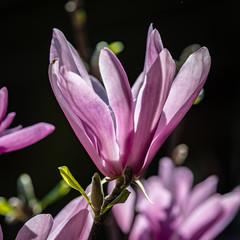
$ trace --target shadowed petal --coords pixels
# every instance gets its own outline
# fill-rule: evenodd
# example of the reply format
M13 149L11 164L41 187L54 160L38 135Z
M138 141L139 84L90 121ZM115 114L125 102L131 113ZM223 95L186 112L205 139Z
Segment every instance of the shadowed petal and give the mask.
M63 95L70 105L71 108L81 120L85 122L96 136L100 144L100 150L102 155L104 159L108 160L118 160L119 158L118 146L116 142L114 123L109 110L107 106L95 92L86 82L82 80L80 76L68 71L63 67L60 80L58 81Z
M104 167L103 162L100 158L93 144L86 133L83 126L81 121L78 117L72 110L69 104L64 97L58 86L58 82L60 78L59 73L59 60L56 60L54 63L50 64L49 71L49 76L51 85L54 93L58 102L62 109L70 124L78 138L79 139L91 158L94 162L99 170L106 176L107 176L111 177Z
M139 171L142 166L145 157L153 137L161 115L163 107L169 92L171 86L175 71L175 64L169 52L165 49L164 49L154 63L149 71L139 92L135 110L134 122L135 124L135 132L134 141L131 154L128 165L132 167L135 175Z
M47 214L42 214L34 217L24 224L24 225L20 230L17 235L16 240L46 240L48 236L52 226L53 222L51 215Z
M134 216L134 210L136 198L136 194L134 190L130 187L127 188L131 193L128 198L124 204L118 204L113 206L113 212L116 217L115 218L118 224L118 225L125 234L129 233L129 232L131 228Z
M130 86L128 80L127 76L121 64L117 58L109 49L106 48L101 51L99 58L99 65L100 71L103 81L108 97L110 105L114 113L116 120L116 133L117 141L119 146L120 156L123 160L127 159L131 149L133 139L134 123L134 108L132 95ZM123 165L125 164L123 161Z
M8 92L6 87L4 87L0 89L0 125L1 123L1 122L4 118L7 110L8 102Z
M87 209L83 209L67 221L66 220L66 224L61 228L59 228L47 239L50 240L67 240L65 239L72 240L87 240L89 236L93 223L93 217L89 212Z
M232 220L237 213L238 210L240 205L240 192L232 192L222 196L221 199L220 203L221 203L223 209L223 213L214 226L213 226L202 236L200 240L206 240L213 239L224 230L224 229Z
M57 29L53 29L53 34L51 46L50 51L50 62L54 61L57 57L58 58L60 62L60 66L65 65L68 70L80 75L88 84L90 86L91 86L91 82L89 78L88 74L81 60L79 55L71 44L67 41L65 37L61 31Z
M148 155L145 160L145 165L139 173L139 176L147 168L151 161L154 156L166 139L179 123L192 105L195 100L199 94L205 82L210 69L210 56L207 48L203 47L191 55L184 64L173 82L170 92L163 109L163 113L159 122L157 130L155 134L153 142L152 142L149 150Z
M53 125L45 123L39 123L34 125L33 125L19 130L3 136L0 139L0 154L3 153L14 151L19 149L24 148L37 142L44 138L48 135L53 132L55 128Z

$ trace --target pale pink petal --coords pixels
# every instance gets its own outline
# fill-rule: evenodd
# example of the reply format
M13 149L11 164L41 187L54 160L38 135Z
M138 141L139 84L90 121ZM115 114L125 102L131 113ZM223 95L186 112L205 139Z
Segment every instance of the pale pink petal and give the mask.
M184 214L187 215L191 213L197 206L206 200L217 191L216 190L218 180L216 176L211 176L204 181L195 186L192 191L187 202L184 210Z
M200 238L204 232L211 228L223 211L221 204L220 196L219 195L215 195L209 199L199 206L193 211L189 215L182 223L177 229L178 233L183 237L183 239L195 240Z
M199 94L205 82L210 69L210 56L207 48L203 47L191 55L184 64L173 82L170 92L163 109L163 113L159 122L158 127L156 133L152 142L147 156L145 160L145 165L139 173L139 176L146 169L157 152L166 139L179 123L192 105Z
M191 171L188 168L184 167L178 167L174 169L172 177L173 178L173 182L172 191L174 200L177 201L174 203L182 208L186 206L185 205L187 201L192 187L193 179L193 175Z
M119 151L116 139L114 124L111 114L108 107L95 92L93 89L88 86L86 82L82 80L80 76L74 73L70 72L63 68L60 79L58 82L59 85L64 97L70 105L71 108L75 113L91 130L95 134L97 138L100 142L100 151L106 161L109 160L118 161L119 157ZM120 169L120 174L122 173L122 169Z
M134 211L136 199L136 194L134 190L130 187L126 188L131 192L128 198L124 204L120 204L114 205L112 210L119 227L125 234L129 233L130 229L131 228L134 216Z
M163 49L163 46L159 32L155 29L153 30L151 25L150 25L148 33L147 45L145 62L144 71L147 73L158 56Z
M121 64L117 58L109 49L106 48L101 50L99 58L99 66L104 85L105 86L111 108L113 110L116 120L116 134L117 142L119 146L120 156L123 160L123 165L125 168L125 164L124 160L128 158L129 153L130 153L133 140L134 126L134 107L132 95L130 86L128 80L127 76Z
M199 239L201 240L209 240L213 239L224 230L227 226L233 219L237 213L238 209L239 211L240 201L240 192L232 192L227 194L226 194L221 197L221 201L220 202L223 209L223 213L222 214L215 224Z
M167 157L163 157L159 162L159 167L158 174L165 188L170 189L172 187L173 183L173 177L172 179L174 169L175 167L173 162L172 159L171 159Z
M53 132L55 128L53 125L45 123L39 123L34 125L33 125L19 130L3 136L0 139L0 154L3 153L9 152L24 148L37 142L44 138Z
M46 240L52 227L53 221L52 217L48 214L41 214L34 217L24 224L24 225L20 230L17 235L16 240Z
M4 118L7 110L8 102L8 92L6 87L4 87L0 89L0 125L1 123L1 122Z
M93 223L93 217L89 212L87 209L84 209L80 211L75 215L68 220L67 220L65 225L58 229L54 231L48 239L49 240L87 240L89 236Z
M9 113L5 119L0 123L0 135L1 137L1 133L10 126L15 117L16 114L13 112L11 113Z
M50 64L49 71L49 76L51 85L54 93L58 102L62 109L70 124L78 138L82 144L97 167L105 176L112 177L104 166L104 161L102 161L98 154L98 153L90 139L86 133L83 125L81 121L78 117L72 110L69 104L64 97L59 87L58 82L60 78L59 73L59 62L57 59L54 63Z
M147 240L152 239L151 233L150 230L151 228L150 223L147 218L143 215L142 214L138 214L135 219L133 227L131 232L129 236L129 240L139 240L139 239L143 240Z
M143 84L139 92L135 110L134 122L135 124L135 132L134 141L131 154L129 160L128 165L131 166L135 175L141 169L145 157L157 127L162 111L165 102L169 92L171 86L175 71L175 64L169 52L165 48L156 60L147 74Z
M65 65L68 70L80 75L87 83L90 87L91 86L91 82L89 78L88 74L77 52L71 44L67 41L65 37L61 31L57 29L53 29L53 34L51 46L50 51L50 62L54 61L55 59L59 59L60 65L60 66Z
M132 89L132 92L134 104L136 104L137 99L138 95L143 83L145 76L145 72L141 72L137 79L133 85L131 91Z

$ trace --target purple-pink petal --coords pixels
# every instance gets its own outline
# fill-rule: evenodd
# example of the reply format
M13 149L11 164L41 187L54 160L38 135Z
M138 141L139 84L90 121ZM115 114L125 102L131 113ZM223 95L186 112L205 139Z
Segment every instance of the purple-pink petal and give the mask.
M205 82L209 72L211 62L209 53L206 47L202 47L202 48L190 55L190 56L184 64L177 75L171 87L168 97L164 106L162 114L154 137L145 160L145 163L139 174L143 173L150 163L156 153L162 145L166 139L179 123L192 105L199 94Z
M91 82L87 72L81 60L79 55L72 45L68 42L62 32L57 29L53 29L53 36L50 51L50 62L54 61L55 59L59 59L60 65L61 66L65 65L68 70L80 75L87 83L90 87L91 86Z
M55 128L53 125L45 123L39 123L34 125L33 125L8 134L1 137L0 138L0 154L17 150L24 148L37 142L44 138L48 135L53 132Z
M46 240L52 227L53 221L52 217L48 214L41 214L32 218L27 222L24 225L20 230L17 235L16 240Z
M7 110L8 102L8 92L6 87L4 87L0 89L0 124L1 126L1 122L4 118Z
M16 114L13 112L11 113L9 113L5 119L0 123L0 138L2 135L4 130L8 128L10 126L14 119Z
M114 113L116 121L116 134L117 142L119 146L119 150L120 158L123 158L122 162L123 166L124 166L130 152L133 140L134 126L134 107L132 95L131 90L127 76L121 64L117 58L110 50L105 48L101 52L99 58L99 65L100 71L104 85L105 86L111 108Z
M134 121L135 125L135 132L134 141L130 158L127 164L134 170L134 174L137 174L141 168L143 164L144 159L156 130L162 111L165 102L169 92L171 86L175 71L175 64L169 52L165 49L164 49L151 67L146 76L143 84L139 92L136 104L135 111Z

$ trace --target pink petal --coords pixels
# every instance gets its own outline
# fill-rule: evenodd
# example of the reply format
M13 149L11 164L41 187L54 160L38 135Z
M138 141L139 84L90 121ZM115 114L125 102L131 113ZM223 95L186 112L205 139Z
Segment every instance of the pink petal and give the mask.
M134 122L134 108L132 95L130 86L128 80L127 76L121 64L117 58L110 50L105 48L101 51L99 59L99 66L101 75L105 86L109 101L111 107L114 113L116 120L116 135L121 157L125 160L128 156L131 150L133 140Z
M1 137L1 133L10 126L15 117L16 114L13 112L11 113L9 113L5 119L1 122L0 127L0 135Z
M1 122L4 118L7 110L8 102L8 92L6 87L4 87L0 89L0 124L1 126Z
M147 73L157 58L160 53L163 49L163 46L159 32L155 29L153 31L152 26L153 25L150 25L148 33L147 44L146 54L144 70Z
M3 240L3 235L1 225L0 226L0 240Z
M17 235L16 240L25 240L29 239L34 240L46 240L52 227L53 221L51 215L47 214L41 214L34 217L24 224L24 225L20 230Z
M203 47L191 55L190 56L180 70L178 74L173 82L170 92L163 109L163 113L159 122L158 127L147 156L145 160L145 164L141 171L140 170L139 176L147 168L150 163L152 159L166 139L179 123L192 105L195 100L199 94L205 82L210 69L210 56L207 48Z
M218 180L216 176L211 176L204 181L195 186L192 191L188 201L186 202L186 206L184 212L185 215L189 214L199 205L216 192L216 189Z
M58 81L60 80L59 71L59 62L57 59L54 63L50 64L49 71L49 76L51 85L58 102L62 109L70 124L78 138L82 144L97 167L105 176L112 177L105 167L104 168L104 163L99 156L97 150L95 149L93 144L87 134L81 121L78 117L73 111L63 95L59 87Z
M53 125L45 123L39 123L34 125L33 125L19 130L3 136L0 139L0 154L6 152L4 153L9 152L24 148L37 142L44 138L53 132L55 128Z
M119 157L119 151L118 146L116 140L114 124L111 114L108 107L94 91L94 90L87 85L79 76L63 68L62 70L61 77L58 83L65 98L69 104L71 108L76 114L91 130L100 142L99 147L104 159L106 160L118 161ZM118 171L120 171L120 175L122 173L122 169Z
M79 55L72 45L67 41L65 37L61 31L57 29L53 29L53 34L51 46L50 51L50 62L54 61L55 59L59 59L60 65L60 66L65 65L68 70L80 75L87 83L90 87L91 86L91 82L89 78L88 74L81 60Z
M222 208L220 200L220 196L216 195L210 198L210 199L199 206L193 211L191 213L182 223L178 228L177 230L179 234L184 238L182 239L200 239L200 236L206 231L211 228L218 218L222 213Z
M221 199L220 203L221 203L223 209L223 213L222 214L216 223L199 239L201 240L210 240L215 238L218 234L222 232L233 219L235 215L236 215L240 205L240 192L232 192L222 196Z
M173 190L173 196L176 202L174 203L181 207L185 207L185 205L189 197L190 192L192 187L193 179L193 175L191 171L188 168L184 167L179 167L174 169L172 177L173 179L173 187L172 192Z
M158 174L161 179L162 182L165 187L165 188L170 189L173 183L173 177L172 179L174 169L175 167L173 162L172 159L171 159L167 157L163 157L159 162L159 169Z
M143 83L145 76L145 72L141 72L137 79L133 85L132 88L132 92L134 104L136 104L137 98L140 90L143 84Z
M143 215L142 214L138 214L135 219L133 227L129 237L129 240L139 240L139 239L143 240L147 240L152 239L151 232L151 227L150 223L147 218Z
M83 209L67 221L65 225L61 228L59 228L47 239L52 240L67 240L65 239L72 240L87 240L89 236L93 223L93 217L89 212L87 209Z
M162 110L170 89L174 75L175 71L175 64L169 52L165 48L156 60L147 74L143 84L139 92L135 110L134 123L135 121L135 132L134 141L131 154L128 165L132 167L135 175L141 169L144 159L157 127Z
M118 224L118 225L123 232L124 233L126 234L129 233L130 229L131 228L134 216L134 211L136 199L136 194L134 190L130 187L127 188L131 193L128 198L124 204L118 204L114 206L113 207L113 213Z

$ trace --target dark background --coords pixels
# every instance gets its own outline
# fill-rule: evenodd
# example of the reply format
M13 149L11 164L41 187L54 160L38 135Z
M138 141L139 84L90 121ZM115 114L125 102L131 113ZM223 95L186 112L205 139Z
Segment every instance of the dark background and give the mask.
M185 164L194 172L196 183L201 181L213 173L219 176L219 192L226 193L240 183L240 143L239 74L239 9L236 1L222 1L186 0L111 1L103 0L101 1L85 1L83 7L87 14L87 27L86 31L89 45L93 48L100 41L104 40L109 42L122 41L126 47L119 57L132 84L142 70L144 58L147 30L151 22L159 30L165 47L168 48L174 58L178 58L183 48L192 43L198 43L209 48L212 59L212 67L205 88L205 100L192 108L177 129L164 145L150 166L147 175L155 174L159 158L169 153L169 145L173 144L186 143L190 149L189 155ZM19 175L24 172L30 174L34 183L37 197L41 199L61 178L57 166L67 165L84 188L88 185L94 172L98 171L76 137L60 108L52 92L48 78L49 50L51 39L52 29L56 27L63 31L68 40L75 46L73 30L69 15L64 9L65 1L0 0L0 87L7 86L9 93L9 103L8 112L17 112L16 117L12 126L20 124L27 126L42 121L51 123L56 126L55 132L44 140L28 148L15 152L1 155L0 195L8 198L16 195L16 181ZM231 225L218 239L240 239L240 220L239 215ZM46 210L54 215L71 199L79 194L72 190L69 195ZM14 239L17 229L20 225L10 227L5 225L1 216L1 223L4 233L4 239Z

